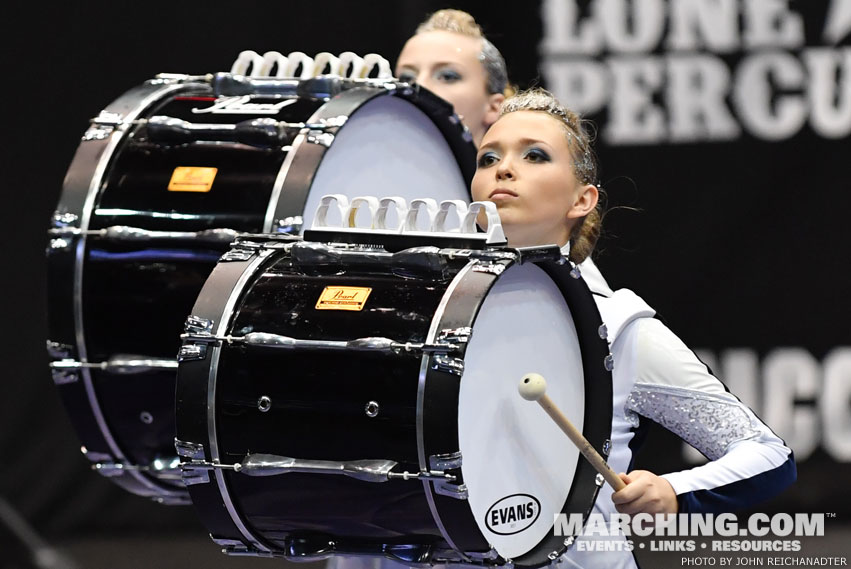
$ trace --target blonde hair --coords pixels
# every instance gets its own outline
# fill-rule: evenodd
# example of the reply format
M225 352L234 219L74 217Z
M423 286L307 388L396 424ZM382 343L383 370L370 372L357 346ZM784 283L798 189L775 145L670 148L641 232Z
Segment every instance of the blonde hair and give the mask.
M570 233L570 260L576 263L582 262L592 253L600 236L602 224L604 193L599 187L598 178L598 164L592 147L593 137L589 128L592 124L582 119L579 115L561 104L551 92L541 88L533 88L519 93L505 100L500 109L500 117L513 112L522 111L531 111L544 112L560 122L566 134L567 142L573 158L574 175L581 184L591 184L597 186L601 196L595 208L585 216L577 221Z
M417 27L415 34L419 34L431 31L447 31L482 40L482 49L479 57L485 69L487 76L487 90L489 94L503 93L507 98L517 91L509 84L506 65L503 57L499 51L484 35L480 26L470 14L461 10L449 9L443 9L433 13Z

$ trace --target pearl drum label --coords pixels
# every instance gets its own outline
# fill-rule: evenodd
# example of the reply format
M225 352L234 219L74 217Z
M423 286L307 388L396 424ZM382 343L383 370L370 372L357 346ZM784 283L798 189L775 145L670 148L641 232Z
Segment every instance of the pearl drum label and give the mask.
M372 290L371 287L326 286L319 298L315 308L319 310L338 310L361 311L364 306L366 301Z
M193 192L209 192L217 173L217 168L213 167L176 167L174 170L168 186L168 191Z

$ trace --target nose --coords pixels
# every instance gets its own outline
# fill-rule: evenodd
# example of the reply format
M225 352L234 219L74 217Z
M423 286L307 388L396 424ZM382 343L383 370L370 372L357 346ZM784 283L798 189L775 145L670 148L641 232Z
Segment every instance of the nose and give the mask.
M505 157L501 160L500 160L496 167L496 176L498 180L510 180L515 178L515 174L512 163L509 157Z
M438 86L436 82L433 81L431 77L427 72L423 71L418 74L415 80L417 84L429 90L434 92L436 87Z

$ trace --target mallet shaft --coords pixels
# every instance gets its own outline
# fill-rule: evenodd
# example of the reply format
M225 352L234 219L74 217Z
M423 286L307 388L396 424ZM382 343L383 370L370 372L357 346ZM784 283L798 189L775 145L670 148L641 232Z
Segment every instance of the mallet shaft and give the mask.
M547 395L543 394L536 400L541 406L570 439L584 456L612 487L616 492L626 486L621 479L609 466L603 458L560 410Z

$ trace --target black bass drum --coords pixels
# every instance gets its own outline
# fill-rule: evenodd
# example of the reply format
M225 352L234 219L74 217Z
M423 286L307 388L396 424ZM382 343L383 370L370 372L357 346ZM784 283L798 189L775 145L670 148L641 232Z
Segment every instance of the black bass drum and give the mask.
M354 80L328 76L305 80L257 79L220 74L206 77L161 76L123 94L96 117L82 139L67 175L49 234L49 352L53 377L88 457L96 469L129 491L169 503L186 503L189 498L179 474L174 445L174 393L180 330L205 280L237 232L299 233L310 223L320 196L329 192L351 197L379 192L389 195L469 200L469 185L475 166L475 149L449 104L425 90L389 80Z
M525 373L536 371L548 379L548 393L601 454L609 451L612 386L601 319L585 282L556 254L544 260L520 263L521 256L512 249L471 250L425 247L389 252L381 248L244 236L212 271L186 324L177 382L177 442L191 499L215 542L232 554L285 557L306 562L334 555L383 556L409 564L452 562L536 567L550 562L566 550L566 536L554 535L554 514L588 515L602 480L540 407L519 397L518 384Z

